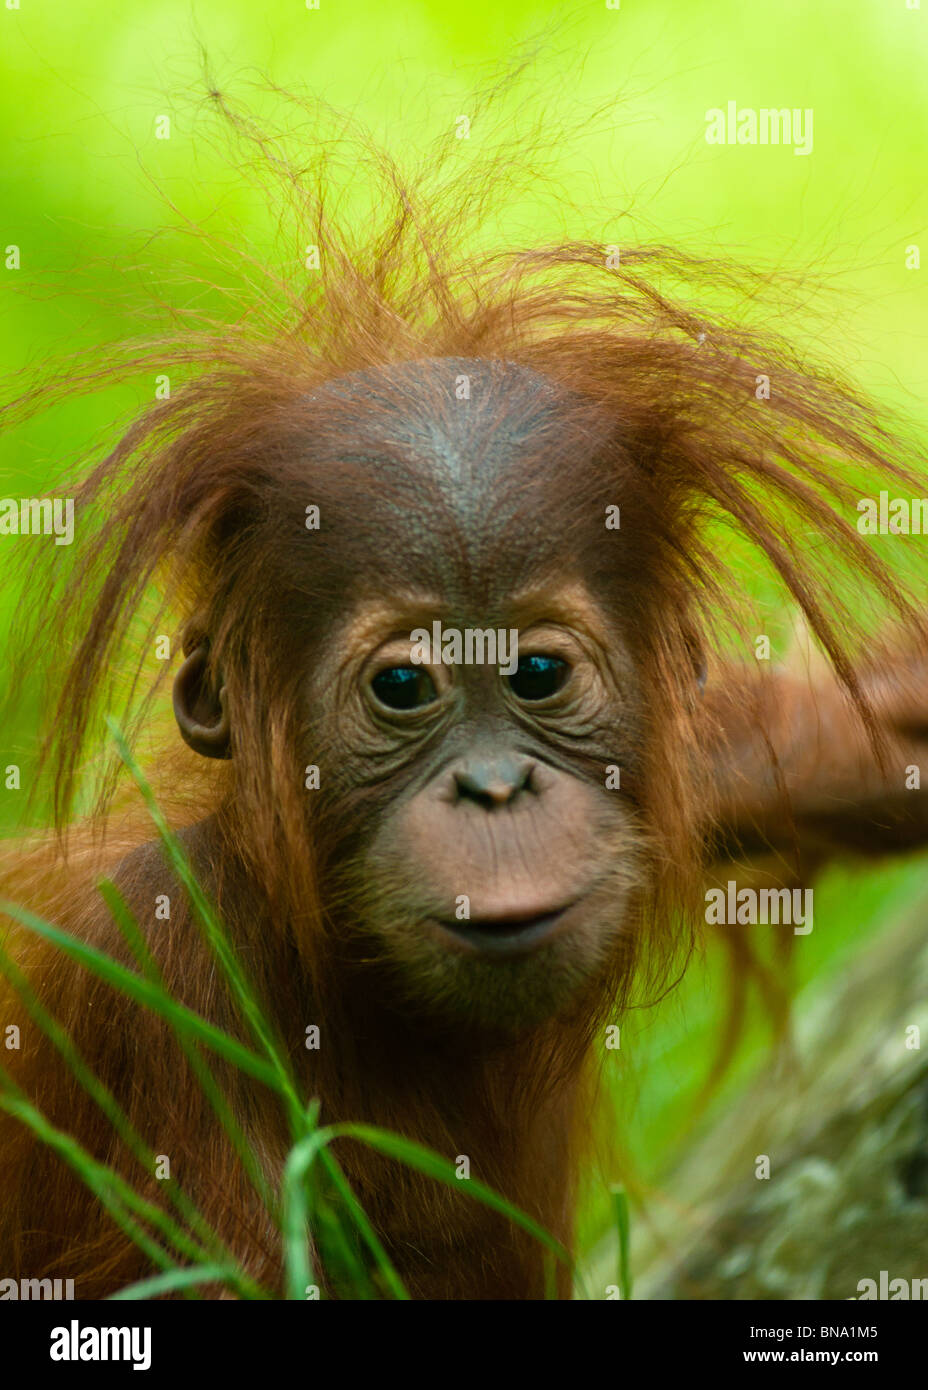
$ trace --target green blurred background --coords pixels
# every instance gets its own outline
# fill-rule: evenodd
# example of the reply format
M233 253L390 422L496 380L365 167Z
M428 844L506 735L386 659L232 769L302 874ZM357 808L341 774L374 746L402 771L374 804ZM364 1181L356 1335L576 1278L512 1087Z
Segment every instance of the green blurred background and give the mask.
M928 13L898 0L739 1L623 0L618 10L599 2L549 10L524 0L453 5L433 0L322 2L314 11L301 0L81 0L20 0L19 10L0 9L0 247L20 246L21 269L1 271L0 359L5 378L96 343L132 337L152 318L151 302L216 308L210 281L228 275L184 229L184 218L261 256L273 254L275 220L205 121L204 50L213 81L275 122L282 104L263 84L310 91L358 117L399 157L410 159L471 109L471 94L531 38L548 34L512 110L514 123L536 123L555 140L554 171L574 208L562 217L550 198L536 207L530 194L498 219L498 237L540 240L578 231L586 199L614 207L614 225L598 213L586 236L628 243L630 235L763 264L776 277L812 273L818 314L797 307L785 325L826 360L845 365L867 390L925 425L927 271L906 268L906 247L928 242ZM625 1112L622 1138L645 1184L657 1183L683 1135L683 1118L709 1063L719 1011L718 964L711 956L664 1005L631 1022L616 1066ZM816 931L802 943L799 983L826 990L856 951L915 901L926 874L918 862L870 870L835 869L816 890ZM1 437L0 496L39 495L61 470L117 436L118 425L153 394L148 378L59 406ZM716 147L705 142L705 111L733 100L740 106L813 108L815 149L805 158L788 148ZM21 689L0 733L0 762L31 763L37 692ZM728 1089L741 1085L765 1043L765 1024L753 1018ZM0 791L0 834L19 824L25 793ZM602 1190L591 1201L583 1232L592 1241L608 1219ZM0 590L0 632L16 609L17 587L9 579ZM156 121L171 116L171 139L156 139ZM484 134L477 120L469 137L476 150ZM574 127L574 138L562 142L562 121Z

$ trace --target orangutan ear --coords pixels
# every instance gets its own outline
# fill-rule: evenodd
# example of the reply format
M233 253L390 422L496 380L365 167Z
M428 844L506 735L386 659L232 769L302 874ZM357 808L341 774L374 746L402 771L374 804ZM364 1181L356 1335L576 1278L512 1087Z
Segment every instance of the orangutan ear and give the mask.
M208 674L209 654L209 640L203 637L186 657L176 676L173 688L173 709L183 740L196 752L210 758L231 758L230 726L226 688L221 682L221 676L215 679Z

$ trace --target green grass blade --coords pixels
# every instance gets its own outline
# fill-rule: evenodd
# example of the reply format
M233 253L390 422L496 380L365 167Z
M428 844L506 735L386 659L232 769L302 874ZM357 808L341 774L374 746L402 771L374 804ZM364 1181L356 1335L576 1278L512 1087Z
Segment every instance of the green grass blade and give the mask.
M120 757L139 789L171 866L185 889L210 945L239 1003L246 1021L263 1048L277 1076L278 1088L287 1100L294 1132L300 1134L303 1112L293 1077L284 1057L284 1052L254 997L245 971L238 959L207 896L196 878L188 858L176 836L171 832L149 786L133 756L119 724L110 716L105 718Z
M309 1245L309 1207L306 1191L306 1178L314 1161L331 1136L324 1130L316 1130L290 1149L285 1165L282 1182L283 1233L286 1271L286 1298L304 1301L306 1285L315 1283Z
M177 1267L168 1253L128 1213L134 1213L163 1233L168 1241L178 1246L191 1259L202 1260L206 1252L187 1239L163 1211L137 1194L123 1179L95 1159L71 1136L53 1126L25 1097L5 1070L0 1067L0 1107L23 1122L70 1166L97 1197L118 1224L154 1263L165 1270Z
M384 1248L335 1159L328 1151L328 1146L336 1136L336 1129L328 1128L310 1133L290 1151L285 1168L283 1184L283 1207L285 1214L285 1244L287 1275L287 1298L303 1299L306 1284L314 1282L308 1250L307 1229L312 1217L306 1195L306 1181L317 1158L361 1236L371 1251L386 1285L396 1299L407 1300L408 1296ZM354 1279L354 1297L375 1297L376 1293L369 1274L355 1252L353 1243L347 1235L341 1235L339 1257ZM333 1226L340 1229L340 1223L334 1213L329 1213L317 1194L316 1228L320 1238L325 1234L323 1217L330 1215ZM327 1234L332 1239L331 1228Z
M233 1038L155 987L151 982L123 966L109 956L16 904L0 900L0 914L5 914L57 946L68 955L107 983L167 1019L175 1029L199 1041L243 1071L261 1081L272 1089L279 1091L278 1077L272 1066Z
M200 1085L230 1140L257 1195L267 1210L273 1214L276 1209L276 1200L256 1159L250 1144L198 1047L181 1031L177 1031L178 1041ZM161 973L129 908L115 884L108 880L104 880L97 886L117 925L150 981L167 996L167 991Z
M404 1163L458 1191L464 1190L477 1201L507 1217L536 1239L558 1259L573 1270L573 1260L564 1246L531 1217L492 1189L476 1179L469 1179L464 1182L457 1176L454 1165L448 1160L419 1144L379 1128L363 1124L344 1123L331 1126L334 1136L355 1138L387 1156Z
M190 1268L180 1268L133 1284L113 1295L106 1301L146 1300L156 1298L166 1293L183 1290L205 1283L232 1283L237 1277L237 1271L225 1265L207 1265Z
M144 1172L151 1174L155 1165L155 1154L131 1123L111 1092L85 1061L67 1031L45 1008L32 988L28 979L0 946L0 969L11 981L24 1003L27 1011L61 1054L75 1077L105 1115L116 1132L139 1162ZM231 1257L228 1251L223 1252L219 1238L176 1182L172 1180L163 1186L168 1198L207 1247ZM175 1234L181 1229L174 1227Z
M616 1185L610 1189L613 1196L618 1240L618 1282L622 1300L632 1299L632 1281L630 1259L630 1217L627 1193L623 1187Z
M320 1161L366 1245L370 1249L377 1267L386 1287L396 1300L409 1301L409 1296L391 1260L359 1201L354 1194L334 1155L326 1148L320 1153Z

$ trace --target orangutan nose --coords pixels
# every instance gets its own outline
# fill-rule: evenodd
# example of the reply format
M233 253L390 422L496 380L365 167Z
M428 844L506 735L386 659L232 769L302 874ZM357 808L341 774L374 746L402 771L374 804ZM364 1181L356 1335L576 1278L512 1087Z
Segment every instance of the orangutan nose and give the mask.
M470 800L489 810L512 803L521 793L533 791L532 778L535 765L532 759L520 755L502 754L496 756L468 758L452 770L458 800Z

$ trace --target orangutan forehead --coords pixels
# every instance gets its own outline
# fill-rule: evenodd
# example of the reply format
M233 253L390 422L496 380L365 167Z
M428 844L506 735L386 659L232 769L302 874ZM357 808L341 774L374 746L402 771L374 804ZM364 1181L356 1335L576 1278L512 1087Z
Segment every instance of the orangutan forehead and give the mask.
M603 506L614 498L601 487L594 460L605 429L594 408L530 368L504 362L450 357L362 371L331 382L306 399L307 418L299 444L307 475L319 495L321 518L319 542L332 566L350 576L367 571L366 558L376 549L382 580L394 592L405 587L432 592L443 599L512 594L540 584L552 572L563 577L572 546L577 554L601 537ZM587 573L587 565L578 563L575 573Z
M317 408L322 427L314 439L319 458L367 468L380 477L385 498L406 482L430 487L453 508L496 491L498 501L504 502L503 492L524 491L533 479L528 464L541 471L578 449L577 416L584 418L589 435L596 435L594 407L533 369L506 361L460 358L440 358L380 367L334 379L307 400Z
M367 414L376 419L389 416L406 418L411 424L417 415L422 419L434 419L438 410L448 419L487 419L496 416L502 402L526 418L537 417L558 407L566 409L576 397L551 378L526 365L495 358L436 357L383 365L353 372L328 380L306 399L348 406L357 419Z

